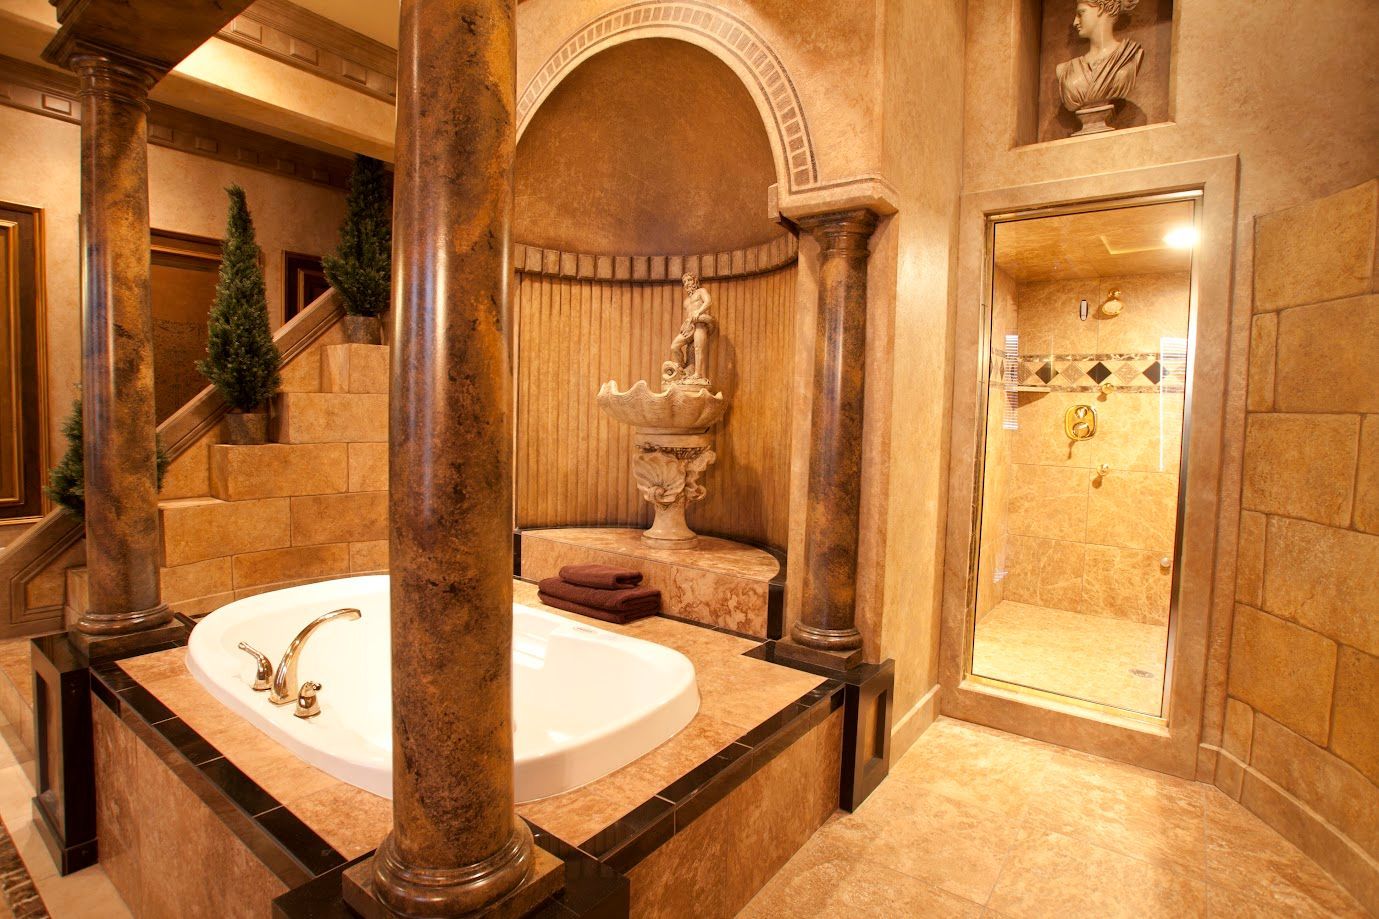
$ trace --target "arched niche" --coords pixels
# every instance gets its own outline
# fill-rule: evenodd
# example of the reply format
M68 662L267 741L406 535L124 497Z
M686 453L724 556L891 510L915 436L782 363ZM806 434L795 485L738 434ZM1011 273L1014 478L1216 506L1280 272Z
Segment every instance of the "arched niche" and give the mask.
M662 37L621 42L589 56L563 77L531 116L518 144L515 171L517 455L517 524L524 529L558 526L646 527L651 517L631 474L632 430L602 415L593 405L600 384L614 378L624 388L641 378L659 387L660 367L682 318L681 270L699 272L713 298L719 333L711 344L709 377L731 402L728 413L714 430L717 461L704 477L709 496L690 508L690 524L701 533L784 549L788 539L790 400L794 368L796 253L794 236L768 216L768 190L778 179L768 124L735 70L696 43Z
M519 243L553 249L623 255L685 254L729 250L760 244L786 232L767 215L768 187L777 180L768 134L750 94L735 73L714 55L696 45L673 39L655 38L623 43L583 60L543 102L520 139L516 156L514 237Z
M522 138L534 114L561 82L592 56L622 43L656 38L673 39L693 44L713 54L735 73L751 97L769 134L777 181L785 193L794 193L819 183L819 171L808 121L793 80L773 48L749 23L721 9L698 0L647 0L607 12L585 24L556 48L523 87L517 103L518 137Z

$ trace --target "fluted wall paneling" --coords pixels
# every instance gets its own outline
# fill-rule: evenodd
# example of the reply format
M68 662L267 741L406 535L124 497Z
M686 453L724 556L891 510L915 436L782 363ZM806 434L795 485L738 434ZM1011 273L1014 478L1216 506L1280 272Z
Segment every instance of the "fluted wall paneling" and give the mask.
M682 319L683 289L679 283L629 283L518 272L516 284L517 337L517 524L526 528L548 526L648 526L651 510L639 497L631 470L632 429L603 415L594 401L600 385L613 378L623 390L640 378L659 390L660 368ZM689 523L698 532L783 548L787 541L790 420L796 273L794 263L766 273L707 281L719 330L711 345L709 377L730 402L726 417L713 429L717 459L703 478L709 495L690 507Z

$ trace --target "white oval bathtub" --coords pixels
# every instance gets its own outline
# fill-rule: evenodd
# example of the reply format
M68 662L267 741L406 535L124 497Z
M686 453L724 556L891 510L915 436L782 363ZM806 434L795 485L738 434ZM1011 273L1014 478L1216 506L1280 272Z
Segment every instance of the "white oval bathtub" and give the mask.
M342 579L283 589L232 602L205 617L190 634L186 664L196 679L216 698L309 764L349 783L390 799L392 765L389 578L386 574ZM514 603L514 717L515 789L518 802L554 795L597 779L645 754L683 729L698 711L699 699L693 665L685 656L669 648L572 621L532 607ZM329 621L314 632L299 658L298 679L322 683L320 715L307 720L294 717L294 706L269 704L266 692L253 692L254 660L236 647L243 640L277 662L296 632L320 614L341 607L358 607L361 619Z

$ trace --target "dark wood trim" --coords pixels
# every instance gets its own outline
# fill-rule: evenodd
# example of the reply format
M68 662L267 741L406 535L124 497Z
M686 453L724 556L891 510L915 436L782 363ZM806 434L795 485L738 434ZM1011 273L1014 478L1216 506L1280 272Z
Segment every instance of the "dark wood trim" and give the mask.
M353 162L345 158L160 103L150 104L148 141L151 145L164 147L317 185L346 189ZM74 124L80 124L81 112L76 79L70 75L0 55L0 104Z
M312 74L390 103L395 103L396 90L397 53L395 49L285 0L258 0L220 31L217 37Z
M19 250L14 253L16 276L13 281L20 311L12 328L17 330L19 339L14 346L20 360L16 407L18 432L4 432L4 437L17 436L22 446L18 474L21 502L0 507L7 514L2 519L6 522L40 516L51 507L42 489L50 464L46 298L46 267L44 213L42 209L8 202L0 202L0 219L16 223ZM31 302L25 311L25 300Z
M321 283L328 288L321 265L321 256L284 250L282 254L282 305L284 322L290 321L313 301L305 299L306 291L305 287L301 286L303 273L320 274Z

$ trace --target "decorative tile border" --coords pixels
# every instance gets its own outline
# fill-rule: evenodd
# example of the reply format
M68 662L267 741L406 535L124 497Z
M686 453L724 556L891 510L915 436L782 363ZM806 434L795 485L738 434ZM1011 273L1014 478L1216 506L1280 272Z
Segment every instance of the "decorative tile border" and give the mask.
M555 277L635 283L678 283L684 273L696 273L702 280L734 278L770 272L794 263L798 256L798 240L793 234L786 234L770 242L747 248L699 255L660 255L652 256L602 255L568 252L519 244L514 245L513 263L517 272Z
M1096 354L1092 353L1037 355L1020 355L1013 366L1008 355L992 351L992 382L1009 387L1013 382L1017 391L1095 393L1106 383L1112 384L1118 393L1184 393L1186 374L1186 356L1149 352Z
M218 34L219 38L328 80L390 103L395 102L396 90L397 52L384 44L284 0L257 0L251 6L225 26Z
M767 41L743 20L700 0L648 0L612 10L587 23L558 47L532 77L518 99L517 110L519 137L541 102L571 70L598 50L638 36L632 33L646 32L649 36L677 31L691 33L751 74L756 96L769 107L780 156L784 157L784 179L788 190L793 192L818 183L818 168L812 140L797 89L779 58Z

